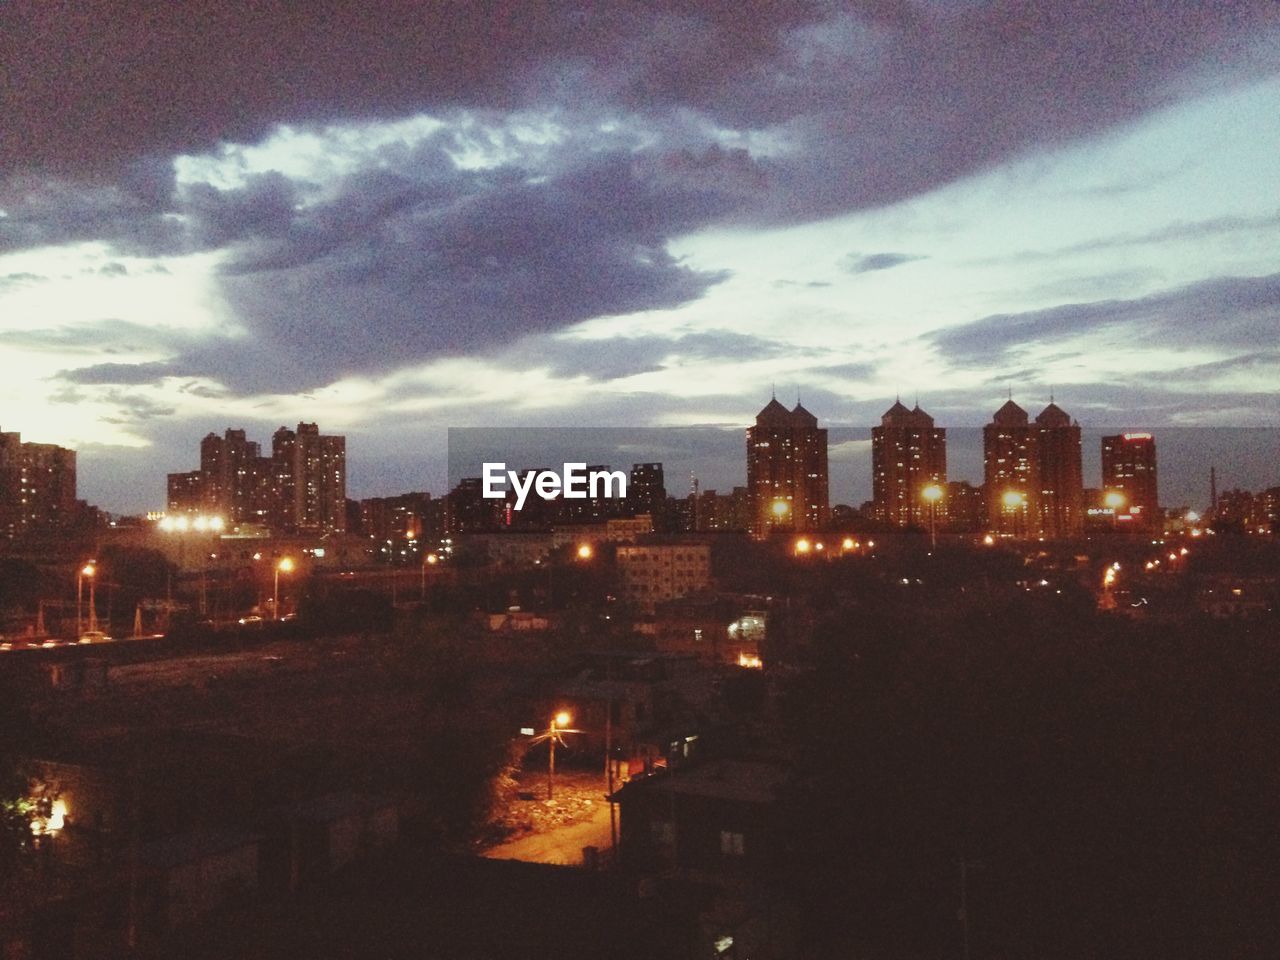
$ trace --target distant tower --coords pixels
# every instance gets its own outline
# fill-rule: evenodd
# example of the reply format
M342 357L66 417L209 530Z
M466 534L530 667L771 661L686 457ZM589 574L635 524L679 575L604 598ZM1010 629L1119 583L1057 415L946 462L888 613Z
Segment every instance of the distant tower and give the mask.
M827 429L818 427L816 417L799 403L790 412L774 398L757 415L755 425L747 429L746 441L748 487L752 511L752 534L762 540L775 529L794 530L817 530L826 524L828 513L828 482Z
M630 471L627 499L634 512L638 514L647 513L655 516L664 506L666 499L663 464L659 462L633 464Z
M1049 539L1064 539L1079 536L1083 530L1084 507L1083 490L1081 427L1052 401L1035 419L1038 487L1037 522L1039 535Z
M1038 514L1038 485L1035 429L1030 426L1028 413L1010 399L995 412L991 423L983 427L984 473L984 491L987 502L988 518L992 530L1016 536L1028 536L1030 518Z
M1154 439L1150 433L1132 433L1104 436L1101 441L1102 488L1104 495L1113 492L1121 494L1124 500L1116 519L1145 526L1156 524L1159 519L1156 450Z
M917 405L910 411L898 400L894 405L883 414L880 426L872 429L873 502L876 519L899 526L925 526L929 524L931 505L923 498L923 490L931 484L946 485L946 430L935 427L933 418ZM945 500L932 509L944 512L946 504Z

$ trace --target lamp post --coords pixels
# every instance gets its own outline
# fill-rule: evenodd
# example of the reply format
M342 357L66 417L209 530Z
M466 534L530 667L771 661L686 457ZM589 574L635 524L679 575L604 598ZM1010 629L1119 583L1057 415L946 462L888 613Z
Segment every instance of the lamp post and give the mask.
M77 572L77 629L76 640L78 641L84 634L83 601L83 584L85 579L89 579L90 589L90 603L89 630L93 631L96 627L95 597L94 588L96 569L93 561L89 561Z
M432 552L426 554L421 565L421 574L420 601L425 601L426 587L426 572L428 565L434 565L438 563L438 557L436 553Z
M547 735L549 746L548 787L548 800L553 799L553 788L555 768L555 749L556 743L562 733L569 732L577 732L567 729L572 717L565 711L560 711L551 719Z
M294 563L290 557L284 557L278 561L275 567L274 575L273 596L273 619L278 621L280 619L279 610L279 578L281 572L288 573L294 571Z
M930 524L931 550L936 552L936 507L938 502L944 495L944 489L937 483L931 483L922 490L921 495L930 504Z

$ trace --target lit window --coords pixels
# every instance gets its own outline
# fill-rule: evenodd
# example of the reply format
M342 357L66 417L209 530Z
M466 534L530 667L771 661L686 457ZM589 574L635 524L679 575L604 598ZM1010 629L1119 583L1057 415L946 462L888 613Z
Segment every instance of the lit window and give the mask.
M722 830L720 833L720 845L722 854L729 856L743 856L745 852L744 837L742 833Z

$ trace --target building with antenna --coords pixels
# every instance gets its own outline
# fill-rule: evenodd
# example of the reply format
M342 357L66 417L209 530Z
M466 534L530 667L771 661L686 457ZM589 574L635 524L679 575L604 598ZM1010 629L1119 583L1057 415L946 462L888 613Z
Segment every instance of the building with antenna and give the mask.
M798 402L793 410L787 410L774 396L756 417L755 424L746 431L747 474L752 520L751 534L760 540L779 530L816 530L826 525L829 510L827 429L818 427L817 418Z
M1061 539L1080 535L1083 529L1084 503L1080 425L1052 401L1032 422L1027 412L1010 399L996 411L991 422L983 428L984 484L990 529L1003 535L1049 539Z
M946 450L946 430L935 426L934 421L918 404L910 411L897 399L893 406L883 414L880 426L872 428L873 509L876 519L898 526L929 526L931 522L943 523L946 516L947 502L945 496L934 502L927 501L923 492L932 485L945 489L947 481Z

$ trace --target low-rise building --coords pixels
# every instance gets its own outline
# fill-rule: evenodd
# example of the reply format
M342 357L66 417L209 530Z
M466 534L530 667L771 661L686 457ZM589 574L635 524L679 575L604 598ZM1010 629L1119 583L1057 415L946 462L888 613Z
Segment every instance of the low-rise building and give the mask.
M617 548L617 566L622 597L642 610L652 613L657 604L710 589L712 585L711 566L711 547L708 543L678 542L674 543L625 545Z

